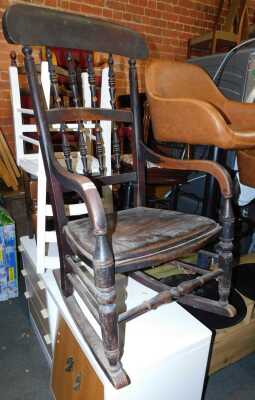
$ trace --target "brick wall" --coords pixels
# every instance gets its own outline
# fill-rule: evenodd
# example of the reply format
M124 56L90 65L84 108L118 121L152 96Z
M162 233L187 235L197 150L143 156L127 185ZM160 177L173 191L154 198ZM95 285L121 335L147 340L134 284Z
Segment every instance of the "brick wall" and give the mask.
M27 2L71 11L102 18L112 21L116 21L137 31L144 35L150 48L150 56L157 57L180 60L185 59L187 51L187 40L191 37L195 36L212 29L217 11L217 6L220 0L75 0L32 0ZM15 49L15 46L9 46L5 41L0 27L0 124L11 147L13 148L13 137L12 120L8 79L9 53L11 49ZM125 91L125 73L119 71L118 89L121 92ZM0 0L0 18L4 10L13 0ZM250 20L253 21L253 15L255 8L255 0L250 0ZM20 50L18 47L16 49L21 60ZM226 5L229 0L225 0Z

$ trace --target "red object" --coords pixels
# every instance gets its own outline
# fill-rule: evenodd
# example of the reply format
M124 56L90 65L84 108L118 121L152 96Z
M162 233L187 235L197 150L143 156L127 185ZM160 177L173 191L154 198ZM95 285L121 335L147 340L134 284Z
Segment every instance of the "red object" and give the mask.
M79 65L81 69L86 69L87 67L87 57L89 53L88 51L85 51L77 49L72 49L72 50L60 48L51 48L52 52L55 54L57 61L57 65L61 67L66 68L68 67L66 59L69 52L71 52L74 61Z

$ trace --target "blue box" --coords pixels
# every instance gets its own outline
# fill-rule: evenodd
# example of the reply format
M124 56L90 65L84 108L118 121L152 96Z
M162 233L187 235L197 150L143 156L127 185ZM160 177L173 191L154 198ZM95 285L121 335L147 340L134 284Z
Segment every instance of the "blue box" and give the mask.
M4 301L18 296L18 283L17 262L16 239L15 227L15 223L6 210L0 207L0 301Z

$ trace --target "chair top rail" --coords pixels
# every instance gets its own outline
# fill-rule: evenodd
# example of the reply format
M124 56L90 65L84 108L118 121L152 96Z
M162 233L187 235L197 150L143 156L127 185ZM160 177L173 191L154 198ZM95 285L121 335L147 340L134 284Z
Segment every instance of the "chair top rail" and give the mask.
M89 121L94 120L107 120L114 121L131 123L133 121L133 117L131 111L123 110L99 109L93 108L95 109L89 108L74 108L70 107L63 109L51 109L46 111L48 122L49 124L62 123L73 121L80 121L85 120Z
M66 48L75 49L85 49L89 51L98 51L107 52L131 58L144 59L148 57L148 49L144 40L141 35L125 27L105 21L80 15L37 6L28 4L13 4L7 8L3 16L3 30L5 38L9 43L18 44L25 46L41 46Z

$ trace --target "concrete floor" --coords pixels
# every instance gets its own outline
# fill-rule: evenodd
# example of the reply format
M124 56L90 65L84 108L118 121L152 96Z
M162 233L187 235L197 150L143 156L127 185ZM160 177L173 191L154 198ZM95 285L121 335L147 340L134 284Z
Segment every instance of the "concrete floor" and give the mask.
M21 295L20 297L11 301L0 303L0 400L53 400L49 387L50 377L50 370L31 327L25 298ZM205 392L204 400L255 400L255 354L252 354L239 362L222 370L210 377ZM169 392L169 400L172 398ZM186 399L189 400L199 400L197 399Z
M36 337L31 327L26 300L22 293L19 298L0 303L0 400L53 400L49 389L50 375L50 369Z
M253 353L234 364L212 375L209 379L205 395L204 400L255 400L255 354Z

